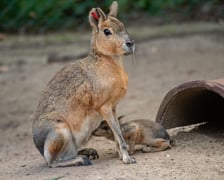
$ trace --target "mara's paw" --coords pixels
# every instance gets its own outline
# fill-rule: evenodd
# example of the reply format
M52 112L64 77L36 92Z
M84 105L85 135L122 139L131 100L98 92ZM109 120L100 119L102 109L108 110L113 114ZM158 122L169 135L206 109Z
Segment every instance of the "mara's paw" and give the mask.
M78 152L78 155L84 155L88 157L88 158L95 159L99 159L99 157L98 152L94 149L90 148L86 148L81 150Z
M133 157L127 156L129 157L123 158L123 163L126 164L132 164L137 163L136 159Z

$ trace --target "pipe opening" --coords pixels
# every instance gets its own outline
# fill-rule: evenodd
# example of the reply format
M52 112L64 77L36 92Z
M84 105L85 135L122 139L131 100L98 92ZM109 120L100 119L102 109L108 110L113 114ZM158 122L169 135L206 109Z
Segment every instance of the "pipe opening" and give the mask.
M186 89L178 93L173 97L169 101L164 109L164 111L160 118L159 122L166 128L172 128L177 127L204 122L208 122L210 125L224 127L224 98L215 92L202 87L196 87L191 89Z

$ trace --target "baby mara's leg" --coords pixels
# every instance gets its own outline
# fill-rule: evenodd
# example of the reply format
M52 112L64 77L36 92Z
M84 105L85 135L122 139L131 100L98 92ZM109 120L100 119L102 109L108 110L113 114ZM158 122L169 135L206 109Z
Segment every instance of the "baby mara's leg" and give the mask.
M158 139L154 139L152 142L151 141L149 145L144 145L142 149L142 150L144 153L151 152L156 152L165 150L171 147L170 145L170 141L165 139L160 138L156 138Z

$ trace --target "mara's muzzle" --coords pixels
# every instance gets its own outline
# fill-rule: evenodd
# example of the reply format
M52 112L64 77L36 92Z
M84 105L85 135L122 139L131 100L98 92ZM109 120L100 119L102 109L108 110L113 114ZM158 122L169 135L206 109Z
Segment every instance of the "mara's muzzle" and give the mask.
M135 50L135 45L134 40L128 40L124 43L123 48L125 52L124 55L126 55L133 54Z

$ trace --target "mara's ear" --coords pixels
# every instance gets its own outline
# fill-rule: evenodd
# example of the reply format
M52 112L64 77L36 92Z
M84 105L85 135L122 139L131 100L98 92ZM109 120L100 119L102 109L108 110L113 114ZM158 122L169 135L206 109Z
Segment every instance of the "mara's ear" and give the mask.
M110 16L117 17L118 5L117 1L115 1L111 4L110 9L110 11L108 15Z
M104 12L99 8L94 8L90 11L89 16L89 21L91 26L98 29L98 24L100 21L104 21L106 20L106 16Z

